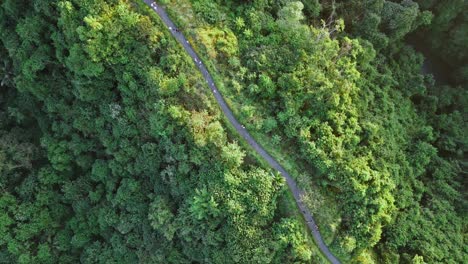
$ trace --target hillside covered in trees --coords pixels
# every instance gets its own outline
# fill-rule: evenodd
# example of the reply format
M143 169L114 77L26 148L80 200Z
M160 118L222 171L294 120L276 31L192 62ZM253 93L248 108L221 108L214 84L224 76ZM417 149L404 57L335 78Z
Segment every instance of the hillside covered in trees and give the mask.
M466 160L467 76L465 70L468 38L465 1L386 1L382 0L352 1L194 1L168 1L173 15L195 40L207 60L212 61L225 86L223 92L248 128L267 141L273 142L270 151L283 150L295 158L290 165L307 164L301 168L315 168L314 173L303 176L301 181L314 185L309 189L312 208L324 228L328 230L331 248L344 262L371 263L462 263L467 261L466 232ZM406 42L410 38L452 67L453 73L444 84L423 71L424 56ZM330 198L338 207L334 215L325 213L329 208Z
M0 142L0 263L246 263L251 261L261 263L285 263L312 260L311 247L297 219L280 210L278 204L284 192L283 181L261 167L229 134L221 123L219 113L205 93L200 76L190 61L159 22L137 13L132 3L125 1L45 1L2 1L0 12L1 53Z
M306 233L282 179L262 163L229 128L197 69L160 21L139 0L1 0L0 5L0 263L325 263ZM216 76L221 91L240 120L295 175L307 194L304 198L316 217L332 252L344 263L468 263L466 182L468 54L468 3L463 0L254 0L160 0ZM425 56L440 59L450 74L441 78L424 70Z

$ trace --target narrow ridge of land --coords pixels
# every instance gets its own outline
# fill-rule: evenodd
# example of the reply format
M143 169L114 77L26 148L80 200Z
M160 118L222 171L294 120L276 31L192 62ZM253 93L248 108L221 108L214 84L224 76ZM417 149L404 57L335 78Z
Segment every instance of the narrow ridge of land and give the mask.
M151 0L144 0L145 3L151 7L154 12L156 12L170 32L183 47L190 56L202 74L216 99L224 114L237 131L257 153L263 157L269 164L273 168L279 172L286 181L303 216L309 228L318 247L331 263L336 264L340 263L338 259L332 254L324 242L312 215L303 202L301 198L302 192L298 187L294 180L279 163L260 146L234 116L215 84L212 77L188 41L168 16L163 7Z

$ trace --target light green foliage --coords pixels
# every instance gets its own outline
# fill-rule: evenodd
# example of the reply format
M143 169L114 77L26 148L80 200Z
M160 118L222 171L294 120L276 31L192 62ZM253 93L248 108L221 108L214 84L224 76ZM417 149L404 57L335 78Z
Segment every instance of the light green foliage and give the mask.
M201 42L206 46L210 55L211 59L219 58L217 59L228 58L238 53L238 45L237 40L234 34L229 29L211 28L205 28L197 31L197 37L199 37Z
M306 262L311 260L311 251L300 244L303 244L303 238L299 232L297 224L292 221L285 220L277 225L276 229L275 238L279 240L281 248L285 248L291 244L296 249L292 253L294 254L289 258L296 258L302 262Z
M195 191L196 196L194 196L189 209L191 213L197 220L208 219L208 220L212 217L216 217L220 215L220 210L218 209L218 205L215 201L213 197L209 195L206 189L198 190L197 188Z
M296 2L290 2L285 5L278 13L278 16L280 20L285 20L292 24L288 25L291 26L299 25L301 20L305 19L304 18L302 11L304 7L303 3L299 1L294 1Z
M244 156L245 158L245 153L236 142L232 142L234 143L230 143L226 146L222 147L222 151L221 156L227 167L232 168L236 168L240 166L243 162Z
M296 43L299 45L304 44L306 38L311 37L307 26L301 23L304 18L303 11L304 5L299 1L292 1L294 2L289 2L283 7L279 10L277 24L282 31L284 37L290 41L290 43Z

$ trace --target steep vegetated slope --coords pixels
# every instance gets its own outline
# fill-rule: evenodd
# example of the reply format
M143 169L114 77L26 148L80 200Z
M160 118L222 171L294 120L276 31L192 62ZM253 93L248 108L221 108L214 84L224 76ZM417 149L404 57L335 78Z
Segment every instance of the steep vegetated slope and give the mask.
M218 111L204 91L204 83L188 58L159 23L133 11L133 3L124 0L28 1L5 0L0 2L0 80L0 263L283 263L314 261L311 250L297 220L278 213L277 202L284 189L280 178L263 169L228 135L220 121Z
M458 84L468 83L468 52L466 52L468 40L468 17L465 10L468 8L468 3L463 0L455 0L451 1L447 0L442 1L426 0L417 0L421 8L429 10L435 15L430 25L415 32L425 46L431 50L432 55L438 57L448 65L452 74L446 77L451 78L451 82Z
M467 204L464 189L466 141L466 74L457 76L457 82L452 86L436 84L431 76L422 74L423 56L405 43L405 37L414 31L440 45L433 50L450 62L450 56L455 57L453 65L461 75L466 65L466 25L462 11L466 5L461 1L444 1L439 5L432 1L421 1L421 7L414 1L237 1L193 0L189 1L166 1L174 17L179 19L180 26L192 35L207 60L214 63L225 84L224 92L248 128L260 134L269 135L276 146L295 146L297 154L295 158L317 168L316 176L309 179L318 182L323 191L337 197L341 216L332 223L335 227L328 227L336 234L331 248L345 260L363 263L461 263L467 261L467 249L465 241ZM450 28L452 34L447 37L443 28Z

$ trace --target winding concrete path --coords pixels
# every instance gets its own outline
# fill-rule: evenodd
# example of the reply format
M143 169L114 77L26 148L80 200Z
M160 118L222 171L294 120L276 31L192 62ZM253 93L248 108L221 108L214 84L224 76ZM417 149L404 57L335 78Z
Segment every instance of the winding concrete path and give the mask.
M312 234L316 244L331 263L336 264L340 263L338 259L332 254L324 242L313 217L302 201L301 196L302 192L298 187L296 183L293 179L278 162L259 145L248 132L243 125L240 124L231 111L216 86L212 77L188 41L178 29L168 16L163 7L151 0L145 0L143 1L153 9L159 16L171 33L184 48L194 61L206 81L223 112L230 122L241 136L247 141L250 146L269 163L271 167L280 172L281 175L286 181L303 216Z

